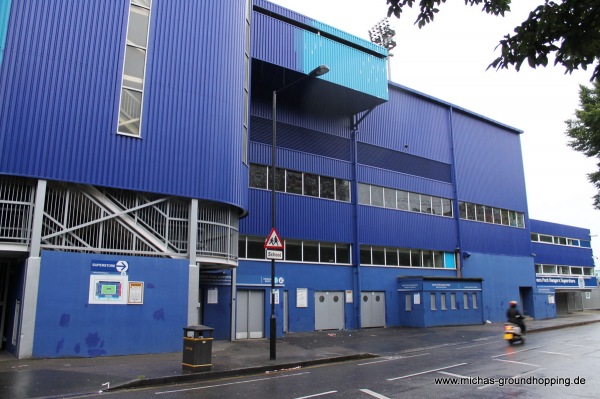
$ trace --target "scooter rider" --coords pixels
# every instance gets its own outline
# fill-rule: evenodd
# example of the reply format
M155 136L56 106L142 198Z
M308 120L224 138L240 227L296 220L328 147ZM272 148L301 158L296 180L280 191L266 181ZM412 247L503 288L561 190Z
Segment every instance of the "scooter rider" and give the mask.
M517 305L517 301L509 301L509 308L506 313L508 322L518 325L520 327L522 334L526 334L526 327L524 321L524 317L522 313L518 310Z

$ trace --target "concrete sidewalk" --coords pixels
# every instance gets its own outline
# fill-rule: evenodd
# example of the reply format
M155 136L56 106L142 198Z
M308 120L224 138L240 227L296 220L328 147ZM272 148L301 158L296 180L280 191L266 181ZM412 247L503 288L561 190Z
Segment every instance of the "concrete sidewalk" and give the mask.
M195 381L305 367L313 365L409 352L465 343L471 340L497 336L501 338L502 322L481 325L425 328L409 328L401 327L332 331L320 331L305 333L291 333L277 340L276 360L270 360L270 343L268 339L229 341L214 341L212 349L212 370L198 373L182 372L182 352L160 354L83 358L39 359L19 360L6 353L0 353L0 398L66 397L76 394ZM553 319L527 321L529 333L600 322L600 311L583 311Z

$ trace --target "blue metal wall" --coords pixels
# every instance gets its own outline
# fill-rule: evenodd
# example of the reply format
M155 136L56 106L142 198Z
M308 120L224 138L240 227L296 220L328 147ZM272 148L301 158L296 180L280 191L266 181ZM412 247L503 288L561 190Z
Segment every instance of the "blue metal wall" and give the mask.
M187 324L188 291L184 287L188 286L188 262L184 260L86 254L43 251L41 261L33 357L92 357L181 351L183 329ZM129 281L144 281L144 304L137 305L88 304L92 261L110 261L125 260L129 263Z
M532 242L532 252L535 253L535 263L540 264L544 264L574 266L585 266L594 267L593 252L591 248L549 244L537 242ZM536 220L530 220L530 228L532 233L544 234L554 236L585 240L590 241L590 230L588 229L565 225Z
M191 2L155 0L152 6L144 96L144 114L141 139L116 135L123 58L129 0L84 2L75 0L58 2L14 0L12 5L11 22L8 27L2 72L0 76L0 96L3 100L0 115L0 173L12 174L214 200L244 207L247 197L247 169L242 163L244 103L245 0L222 2Z

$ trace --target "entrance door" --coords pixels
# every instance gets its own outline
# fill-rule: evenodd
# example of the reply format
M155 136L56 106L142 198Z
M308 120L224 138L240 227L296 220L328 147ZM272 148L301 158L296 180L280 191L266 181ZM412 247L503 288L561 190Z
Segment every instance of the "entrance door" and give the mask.
M344 329L344 292L316 291L314 295L315 301L315 330L328 330L335 329L339 330Z
M260 338L264 338L264 291L252 290L237 290L237 296L236 319L236 339Z
M6 339L5 335L7 308L8 287L9 283L9 266L8 262L4 261L0 261L0 349L4 348Z
M361 328L378 327L385 327L385 292L363 292L361 296Z

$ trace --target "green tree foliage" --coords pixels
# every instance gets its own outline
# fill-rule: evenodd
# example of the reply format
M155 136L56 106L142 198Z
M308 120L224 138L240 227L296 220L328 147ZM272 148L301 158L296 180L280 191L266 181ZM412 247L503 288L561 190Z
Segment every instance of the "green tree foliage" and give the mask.
M589 157L600 158L600 80L595 80L592 88L580 85L580 109L575 111L575 118L566 121L567 127L566 133L571 139L568 145ZM588 174L588 178L594 185L598 191L594 198L594 207L600 211L600 163L598 163L599 171Z
M514 35L506 34L498 45L502 54L488 66L499 69L514 66L518 71L525 60L533 68L547 65L551 54L554 58L554 65L562 64L569 73L578 68L586 70L588 66L596 64L591 79L592 81L600 77L600 67L597 63L600 55L600 0L569 0L555 1L545 0L544 4L540 5L530 12L528 19L514 29ZM393 15L400 19L403 7L411 7L418 2L420 12L415 23L420 28L433 21L435 14L439 12L439 6L447 0L387 0L389 16ZM464 0L466 6L482 5L482 10L488 14L504 16L510 9L511 0Z

